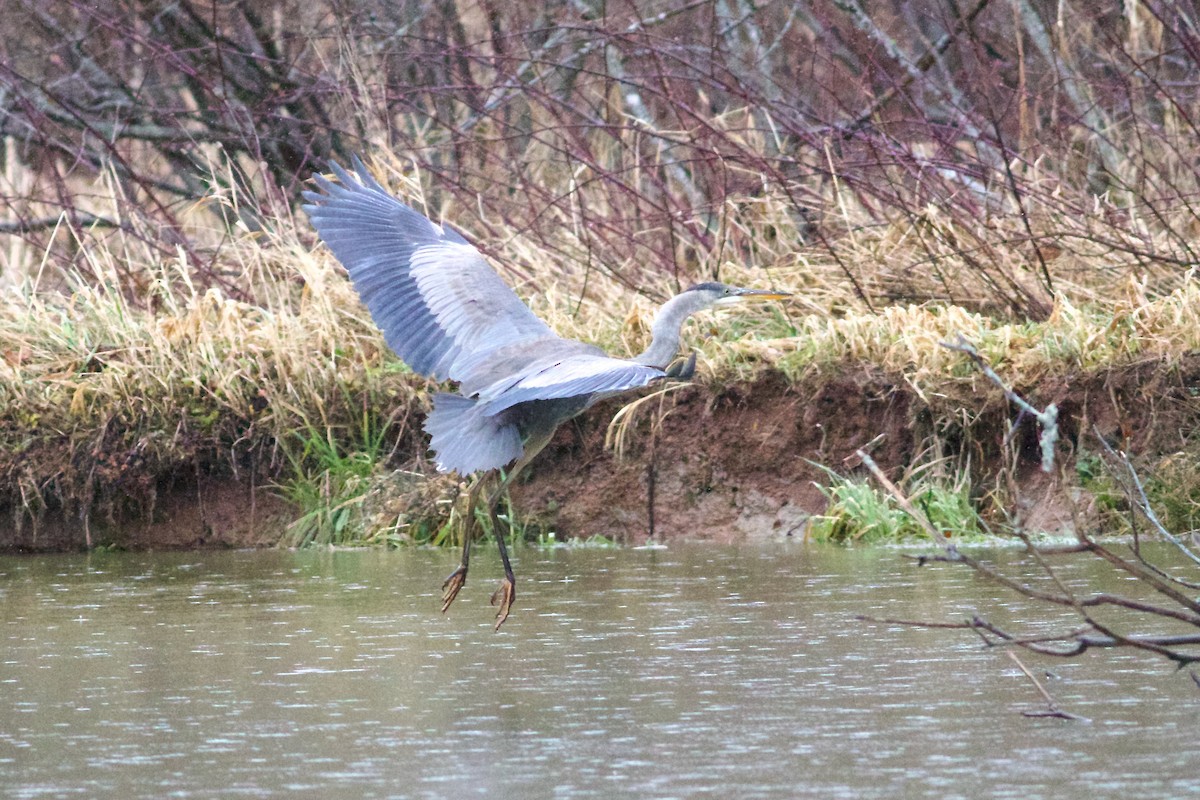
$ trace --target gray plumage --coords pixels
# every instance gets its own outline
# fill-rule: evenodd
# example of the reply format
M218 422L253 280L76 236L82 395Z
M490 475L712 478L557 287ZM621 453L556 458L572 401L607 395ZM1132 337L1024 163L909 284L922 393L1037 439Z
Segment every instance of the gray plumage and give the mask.
M473 246L449 226L438 225L396 200L354 159L354 175L336 164L331 166L338 183L314 175L319 191L305 192L307 213L322 239L348 271L351 279L393 351L416 372L438 379L458 382L458 394L439 393L425 425L439 470L465 473L502 467L526 454L526 445L542 447L557 426L600 399L666 378L665 370L678 353L680 329L686 317L703 308L752 296L781 297L778 293L756 292L714 283L697 285L670 300L655 319L651 347L632 360L614 359L591 345L558 337L510 289Z

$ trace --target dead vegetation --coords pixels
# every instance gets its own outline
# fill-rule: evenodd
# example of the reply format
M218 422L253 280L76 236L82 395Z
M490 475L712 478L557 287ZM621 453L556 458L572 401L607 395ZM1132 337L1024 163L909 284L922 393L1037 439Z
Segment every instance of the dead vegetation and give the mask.
M998 434L1009 410L963 355L938 345L962 335L1020 391L1060 403L1065 426L1061 482L1096 498L1085 516L1120 525L1126 509L1111 491L1083 429L1095 422L1155 468L1150 490L1190 525L1197 446L1191 435L1200 329L1194 234L1200 227L1200 173L1196 166L1200 27L1186 3L1137 3L1106 13L1067 3L946 3L924 13L848 3L750 4L734 0L597 7L587 4L404 3L219 5L185 1L157 11L121 2L17 2L3 24L23 28L0 45L3 157L0 179L0 503L13 518L13 544L29 545L55 514L76 525L66 541L83 544L108 520L156 517L172 489L230 480L286 495L298 508L286 542L444 539L458 488L454 480L430 482L418 424L428 387L394 362L339 271L294 209L309 172L358 151L401 197L464 230L557 331L624 354L641 349L655 303L680 286L710 278L797 291L790 307L691 324L689 338L701 354L701 386L648 402L619 421L632 426L629 475L599 447L610 407L565 433L551 462L564 482L539 488L545 469L521 493L567 533L596 533L597 519L641 533L645 492L692 496L708 518L792 531L824 503L805 458L845 472L842 459L886 429L889 474L946 480L987 517L1054 518L1037 499L1020 511L1026 440ZM755 451L736 444L671 471L654 443L677 449L699 420L751 407L750 428L793 431ZM567 469L565 451L625 476L599 494L613 511L586 516L599 472ZM767 385L782 411L749 398Z

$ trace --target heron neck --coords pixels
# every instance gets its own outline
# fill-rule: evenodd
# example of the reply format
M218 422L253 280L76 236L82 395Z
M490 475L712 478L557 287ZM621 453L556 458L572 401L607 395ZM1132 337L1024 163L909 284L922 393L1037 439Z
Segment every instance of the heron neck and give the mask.
M652 339L648 348L633 359L637 363L665 369L679 352L681 327L684 321L692 314L710 305L708 299L695 292L685 292L672 298L661 308L652 325Z

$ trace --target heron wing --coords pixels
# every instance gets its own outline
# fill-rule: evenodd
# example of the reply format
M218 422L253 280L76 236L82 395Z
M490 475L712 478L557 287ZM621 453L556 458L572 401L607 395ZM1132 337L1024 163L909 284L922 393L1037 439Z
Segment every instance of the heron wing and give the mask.
M501 391L510 387L521 379L556 363L583 355L605 356L605 352L598 347L578 341L556 337L545 337L535 340L527 340L498 347L459 359L455 365L455 379L460 382L459 390L461 394L492 399Z
M516 380L493 386L480 394L486 401L485 413L493 415L523 402L611 394L645 386L653 381L667 377L662 369L602 355L580 354L567 358L533 366Z
M530 310L489 266L481 254L453 229L436 224L399 201L370 176L360 159L354 158L354 175L335 163L330 165L339 183L314 175L319 192L305 192L305 209L323 241L346 268L356 288L390 346L413 370L437 379L455 378L455 363L478 353L520 341L555 337L551 329Z

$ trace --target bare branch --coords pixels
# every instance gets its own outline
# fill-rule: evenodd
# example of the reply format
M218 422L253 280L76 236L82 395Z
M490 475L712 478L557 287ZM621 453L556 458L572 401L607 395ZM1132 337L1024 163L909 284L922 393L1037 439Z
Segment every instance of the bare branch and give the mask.
M1010 650L1007 654L1035 687L1044 700L1047 706L1045 711L1032 712L1028 711L1022 712L1024 716L1035 717L1053 717L1076 721L1090 722L1088 719L1062 710L1055 699L1045 688L1014 652Z
M1055 448L1059 435L1057 420L1058 412L1056 404L1051 403L1043 410L1039 410L1030 404L1003 381L970 343L960 334L956 343L940 342L941 346L966 354L983 374L1003 391L1007 399L1016 405L1024 412L1034 416L1040 424L1042 431L1038 438L1042 453L1042 471L1049 473L1054 471Z
M0 234L23 234L52 229L64 224L69 224L82 228L127 228L125 224L103 217L84 212L76 211L72 213L65 212L58 215L16 220L0 220Z
M1121 466L1135 493L1133 505L1156 530L1159 534L1191 561L1200 565L1200 556L1185 544L1181 539L1170 532L1161 522L1151 506L1143 485L1135 469L1124 452L1115 450L1096 429L1096 437L1100 442L1106 454Z

